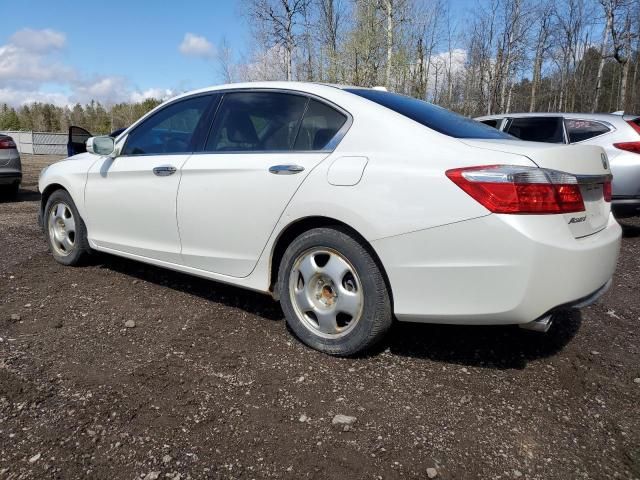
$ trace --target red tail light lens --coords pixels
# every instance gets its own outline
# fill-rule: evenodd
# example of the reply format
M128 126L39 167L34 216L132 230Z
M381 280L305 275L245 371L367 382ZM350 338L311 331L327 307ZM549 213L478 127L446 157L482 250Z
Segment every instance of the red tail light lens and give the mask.
M629 124L639 135L640 133L640 117L639 117L634 120L630 120L626 122Z
M447 170L446 175L464 191L490 211L494 213L517 214L550 214L580 212L585 210L584 204L581 192L575 176L562 172L540 168L502 165L485 166Z
M0 149L11 149L16 148L16 145L12 138L3 138L1 139L0 140Z
M616 148L634 153L640 154L640 141L636 142L629 142L615 143L613 144Z
M609 180L603 184L603 192L604 200L607 202L611 202L612 198L612 182Z

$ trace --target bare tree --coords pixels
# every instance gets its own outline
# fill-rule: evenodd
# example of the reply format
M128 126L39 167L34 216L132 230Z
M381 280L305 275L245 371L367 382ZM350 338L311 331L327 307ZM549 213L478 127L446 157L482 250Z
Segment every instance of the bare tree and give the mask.
M235 66L233 62L233 52L226 38L224 36L217 50L216 55L217 66L219 75L220 75L225 83L230 83L234 82L236 77L235 72Z
M335 83L338 81L338 45L340 32L342 27L344 8L342 0L318 0L319 13L322 43L328 56L328 78L330 82Z
M548 1L547 3L541 5L539 9L534 12L539 18L536 38L532 80L529 109L530 113L536 110L536 98L537 92L541 79L544 59L549 47L548 42L550 31L551 23L552 3Z
M247 0L248 16L256 25L259 35L263 36L270 42L271 46L281 47L284 54L285 71L287 80L292 80L293 70L293 59L294 49L298 46L299 38L298 28L303 25L308 5L310 0Z
M634 9L637 16L637 2L622 0L618 0L612 11L611 33L613 46L613 57L622 68L620 84L620 93L617 104L617 110L625 110L629 100L629 96L627 87L631 56L632 56L632 40L637 35L632 30L632 16ZM635 22L639 22L636 17Z

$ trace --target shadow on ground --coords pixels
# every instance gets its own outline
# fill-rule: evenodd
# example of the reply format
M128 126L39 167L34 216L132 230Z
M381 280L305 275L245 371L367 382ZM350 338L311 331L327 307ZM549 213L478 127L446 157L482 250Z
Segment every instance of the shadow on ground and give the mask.
M640 236L640 226L624 222L625 221L619 221L621 228L622 226L623 236L626 238L635 238Z
M546 334L523 330L515 326L469 326L397 323L390 333L388 343L391 352L398 355L429 359L434 361L473 366L501 369L522 369L531 361L552 356L558 353L569 343L579 330L582 320L579 309L556 313L554 324Z
M27 190L21 189L18 194L18 196L14 198L10 197L3 193L0 193L0 203L14 203L27 202L38 201L41 197L39 192L31 190Z
M561 351L574 337L581 325L581 316L579 311L574 310L557 314L554 325L546 334L526 331L513 326L464 326L417 324L396 322L381 345L367 355L374 356L386 349L396 355L427 359L438 362L499 369L524 369L529 361L549 357ZM97 254L92 262L100 268L105 268L149 282L203 298L209 301L240 309L272 321L283 320L283 314L279 304L266 295L168 270L113 256Z
M230 307L239 308L249 313L261 316L269 320L275 321L283 319L283 314L278 303L273 300L270 296L256 292L158 267L127 259L101 253L95 253L89 263L102 268L106 268L148 282L163 286Z

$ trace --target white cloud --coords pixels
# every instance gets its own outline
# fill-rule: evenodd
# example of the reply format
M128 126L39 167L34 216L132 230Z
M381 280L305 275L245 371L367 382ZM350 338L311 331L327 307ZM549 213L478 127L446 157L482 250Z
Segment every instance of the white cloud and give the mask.
M183 55L204 58L210 58L214 56L214 48L211 42L208 41L204 36L200 36L192 33L186 33L183 40L179 46L179 50Z
M9 88L0 88L0 104L6 103L10 105L18 106L35 102L50 103L60 106L68 105L69 101L68 96L62 93L50 92L43 92L36 90L25 90Z
M155 99L164 100L168 99L176 95L176 92L171 89L154 88L150 88L143 91L134 91L130 93L130 101L138 103L151 98Z
M117 76L94 77L91 81L79 82L73 87L73 95L68 99L73 103L79 103L83 104L95 100L105 103L110 104L126 102L141 102L150 98L155 98L161 100L167 99L175 95L172 89L150 88L142 91L132 87L127 77Z
M62 49L66 43L66 37L64 33L55 31L50 29L36 30L26 28L16 32L10 37L9 42L16 47L33 52L47 52Z
M50 55L65 46L65 34L51 30L35 30L25 29L17 32L10 37L9 43L0 46L0 81L5 85L16 87L34 87L45 82L63 82L72 80L75 76L75 70L64 65Z
M89 77L82 75L74 68L61 62L57 53L66 46L66 34L49 29L40 30L24 29L18 31L11 36L8 43L0 46L0 102L16 106L34 102L45 102L63 106L78 103L84 104L94 100L107 104L132 101L139 102L151 97L162 99L173 96L174 92L168 89L152 88L142 91L131 84L130 80L123 76L96 75Z

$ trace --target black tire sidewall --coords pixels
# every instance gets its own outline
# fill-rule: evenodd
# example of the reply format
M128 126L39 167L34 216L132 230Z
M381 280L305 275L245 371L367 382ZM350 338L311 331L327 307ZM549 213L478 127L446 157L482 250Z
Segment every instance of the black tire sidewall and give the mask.
M392 323L392 314L390 296L384 278L376 261L360 240L345 229L333 228L317 228L308 231L296 238L287 249L281 261L278 277L278 286L281 304L288 325L297 337L308 346L332 355L349 356L360 353L372 347L381 339ZM363 289L364 303L362 315L355 328L344 336L335 339L318 336L311 332L298 317L289 293L289 279L294 263L301 254L314 247L321 247L335 250L345 257L355 269Z
M57 190L51 194L46 203L43 213L43 226L49 249L52 255L56 261L64 265L70 266L77 265L84 259L89 250L86 229L85 225L69 193L64 190ZM56 202L63 202L68 205L71 210L75 220L76 226L75 247L72 253L66 256L58 255L52 245L52 241L49 234L48 221L51 209Z

